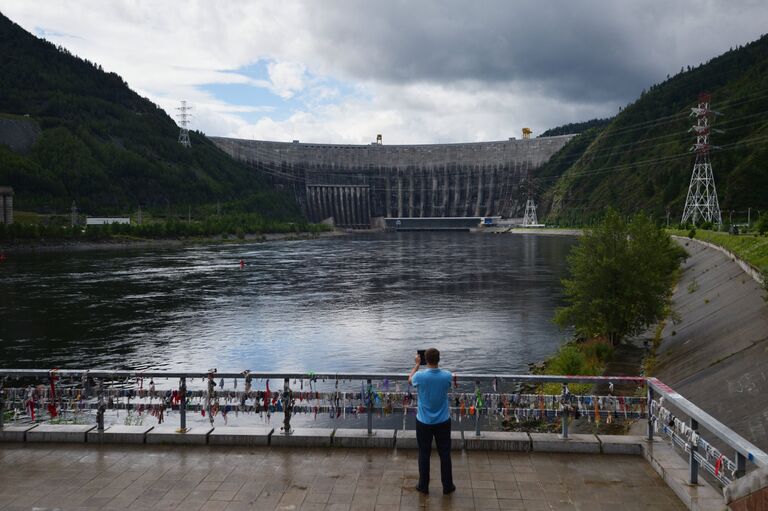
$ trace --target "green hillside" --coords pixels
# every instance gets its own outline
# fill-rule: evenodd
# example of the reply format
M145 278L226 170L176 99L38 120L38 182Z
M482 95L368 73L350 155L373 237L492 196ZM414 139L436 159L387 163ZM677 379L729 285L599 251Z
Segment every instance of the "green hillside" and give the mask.
M711 136L711 143L720 147L712 152L711 158L722 210L768 210L768 74L768 35L750 44L730 51L702 65L684 70L660 84L655 85L622 111L606 126L588 129L571 141L539 172L538 188L543 193L539 204L550 222L581 223L597 216L609 205L624 212L647 211L660 220L669 207L672 220L679 220L686 197L694 156L689 151L694 139L689 129L694 120L688 116L701 91L712 94L711 108L724 114L715 118L714 127L724 130Z
M255 213L271 218L294 219L301 215L291 196L274 191L252 170L228 157L199 132L190 133L192 146L189 150L177 144L178 128L173 120L155 104L133 92L118 74L103 71L99 65L76 57L46 41L33 36L0 14L0 135L0 185L10 185L15 189L17 210L44 212L66 212L74 199L80 210L92 214L124 213L138 208L163 214L169 211L186 214L189 206L195 212L214 209L221 202L223 211ZM37 134L32 140L13 141L13 137L24 131L14 128L35 125L28 133Z

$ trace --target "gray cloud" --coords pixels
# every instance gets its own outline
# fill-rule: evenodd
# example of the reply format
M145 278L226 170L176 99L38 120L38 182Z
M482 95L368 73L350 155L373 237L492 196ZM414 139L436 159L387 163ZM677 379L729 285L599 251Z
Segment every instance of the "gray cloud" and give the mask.
M153 99L171 113L182 97L195 104L195 128L217 135L325 142L367 143L382 132L387 143L449 142L496 139L518 135L523 125L537 132L556 125L613 114L622 105L635 99L641 90L688 65L692 66L759 37L768 25L768 3L763 0L537 0L481 0L474 2L451 0L390 0L376 3L353 0L226 1L188 0L181 9L175 0L134 0L130 2L105 2L101 0L0 0L0 10L32 32L43 30L50 40L123 76L133 88ZM284 97L302 98L304 105L280 116L258 104L234 105L206 91L205 84L245 84L266 88ZM249 79L236 71L265 58L275 65L269 81ZM314 100L335 92L321 87L325 78L358 92L331 102ZM239 112L264 112L257 118L244 119Z
M520 82L570 101L624 101L632 98L643 88L678 70L681 65L696 64L727 50L729 46L757 38L765 29L768 18L768 2L691 1L673 2L656 0L640 2L616 1L519 1L489 0L478 2L431 0L417 2L391 1L374 4L359 2L312 2L307 5L307 19L312 20L311 32L317 40L318 54L327 67L346 72L350 78L393 83L415 81L447 82L471 79L491 83Z

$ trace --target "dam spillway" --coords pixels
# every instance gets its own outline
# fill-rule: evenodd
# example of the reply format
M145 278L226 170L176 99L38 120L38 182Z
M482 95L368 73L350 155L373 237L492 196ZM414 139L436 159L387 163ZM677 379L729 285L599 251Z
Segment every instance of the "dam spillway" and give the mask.
M407 145L349 145L282 142L210 137L214 144L234 158L259 169L276 187L291 191L308 219L317 222L333 217L336 226L351 228L369 228L377 218L471 217L494 216L509 218L522 216L527 196L527 176L545 163L575 135L470 143Z

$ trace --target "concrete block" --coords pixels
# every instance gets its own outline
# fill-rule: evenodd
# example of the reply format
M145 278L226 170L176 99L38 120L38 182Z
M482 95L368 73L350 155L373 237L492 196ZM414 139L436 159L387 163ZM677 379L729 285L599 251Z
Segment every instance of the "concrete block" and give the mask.
M340 447L367 448L393 448L395 444L395 430L378 429L374 429L371 436L368 435L367 429L337 429L333 436L332 445Z
M397 430L395 444L397 448L408 449L417 449L416 430ZM464 438L461 430L451 431L451 446L452 450L461 450L464 446ZM434 440L433 442L433 448L435 448Z
M721 492L712 487L705 478L700 475L697 485L692 485L688 482L689 470L687 463L666 441L656 438L653 442L645 441L641 444L643 456L674 493L678 496L688 509L700 511L720 511L724 509L726 500Z
M482 432L479 437L472 432L467 433L465 437L465 449L470 450L512 451L521 452L529 452L531 449L531 440L528 434L523 432Z
M600 445L602 454L625 454L642 455L642 446L645 441L643 437L628 435L597 435Z
M90 443L105 443L128 444L142 444L146 442L146 433L153 429L153 426L130 425L112 425L104 430L103 432L99 432L97 428L88 432L87 441Z
M26 442L69 442L82 443L86 442L86 437L87 433L95 428L95 425L56 425L42 424L26 432Z
M190 428L184 433L178 432L178 426L174 425L160 425L155 427L146 434L146 444L198 444L203 445L207 444L208 435L214 429L209 426L194 426Z
M591 434L571 434L566 440L557 434L549 433L530 433L532 452L539 452L581 453L600 453L600 444L596 436Z
M332 445L332 440L335 430L332 428L295 428L288 436L278 431L272 434L270 441L270 446L303 447L327 447Z
M274 427L260 426L255 427L216 427L208 436L208 441L209 445L231 445L254 446L269 446L270 438L274 431Z
M751 495L761 491L768 491L768 467L762 467L738 479L733 480L728 486L724 488L724 496L727 503L746 498Z
M0 430L0 442L24 442L26 438L26 433L37 426L36 424L30 424L26 425L8 425L1 429Z

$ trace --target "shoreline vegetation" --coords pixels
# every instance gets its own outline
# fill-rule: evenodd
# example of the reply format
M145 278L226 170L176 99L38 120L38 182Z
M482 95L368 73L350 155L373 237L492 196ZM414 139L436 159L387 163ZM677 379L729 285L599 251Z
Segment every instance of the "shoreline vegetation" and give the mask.
M283 239L302 239L340 234L329 225L303 222L289 222L272 220L257 214L234 214L208 217L204 220L165 220L149 219L144 223L92 225L67 225L62 217L47 218L23 212L16 224L0 225L0 250L12 252L29 251L81 250L111 248L167 246L264 241Z
M670 315L672 290L678 278L680 264L687 255L683 248L673 241L669 233L657 226L647 216L637 215L628 220L610 208L601 223L585 230L568 257L569 277L562 280L566 306L557 309L554 321L563 328L573 328L575 338L561 346L556 353L541 363L532 365L533 374L604 375L618 352L623 352L630 339L642 334ZM570 394L595 394L601 385L583 384L569 384ZM537 393L555 395L561 394L561 384L544 384L535 389ZM552 429L552 424L540 424L544 430ZM607 427L593 423L592 428Z
M529 373L537 374L605 375L612 364L629 364L641 375L652 375L657 362L656 353L661 343L663 330L668 321L675 321L677 316L668 302L660 319L654 324L650 324L643 335L645 348L640 348L634 342L634 349L643 349L642 356L638 357L630 354L623 347L638 339L627 340L615 347L604 339L598 338L576 338L563 344L554 354L542 361L530 364ZM666 229L666 234L678 236L684 239L694 239L703 240L726 249L758 269L764 276L768 275L768 238L759 231L755 233L734 235L726 232L703 230ZM587 384L569 385L572 394L591 394L597 390L593 385ZM559 429L559 424L534 423L526 423L529 430L550 431ZM534 390L547 394L560 394L560 384L546 384ZM669 286L670 294L678 284L679 272L675 272Z

